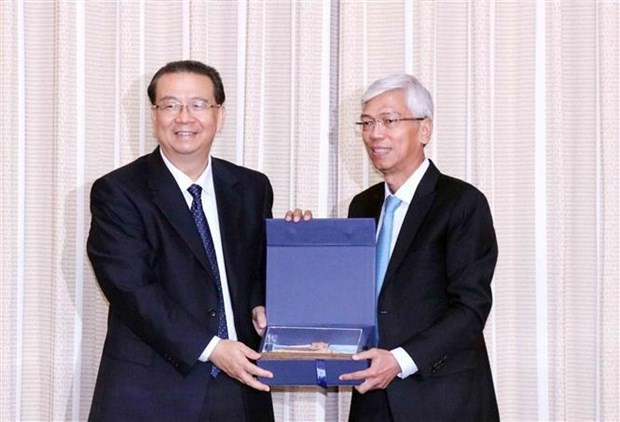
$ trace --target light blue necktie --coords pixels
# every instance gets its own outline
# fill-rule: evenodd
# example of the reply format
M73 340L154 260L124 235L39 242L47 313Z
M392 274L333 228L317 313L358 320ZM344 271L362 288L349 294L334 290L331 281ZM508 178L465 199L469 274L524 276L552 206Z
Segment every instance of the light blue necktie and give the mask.
M225 312L224 308L223 293L214 245L206 217L203 210L201 198L202 187L193 183L188 189L193 198L190 210L194 219L208 258L211 268L218 296L218 331L217 336L222 339L227 339L228 335ZM214 365L212 365L211 373L214 378L219 374L219 369Z
M390 258L390 252L392 237L394 213L402 201L393 195L388 195L385 201L383 220L378 238L376 252L376 297L378 298L384 279Z

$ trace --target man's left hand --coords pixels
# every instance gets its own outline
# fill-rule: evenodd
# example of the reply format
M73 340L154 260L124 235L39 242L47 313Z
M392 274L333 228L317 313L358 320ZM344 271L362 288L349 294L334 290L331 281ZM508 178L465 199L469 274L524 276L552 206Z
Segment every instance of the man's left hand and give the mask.
M389 350L375 348L357 354L352 357L355 360L363 360L370 359L371 363L370 367L364 370L341 375L339 380L364 380L363 383L355 387L358 392L362 394L372 390L381 389L385 389L389 384L401 371L401 369L395 357Z

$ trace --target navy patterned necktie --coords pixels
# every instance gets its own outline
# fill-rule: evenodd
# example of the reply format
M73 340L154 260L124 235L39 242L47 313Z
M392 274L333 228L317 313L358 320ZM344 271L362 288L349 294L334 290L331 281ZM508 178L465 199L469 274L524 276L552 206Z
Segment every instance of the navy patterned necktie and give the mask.
M193 198L190 210L194 219L208 258L211 268L218 295L218 331L217 336L222 339L227 339L228 335L221 280L213 241L207 220L203 210L201 196L202 188L198 185L192 184L188 189ZM215 377L219 373L219 369L213 364L211 374Z

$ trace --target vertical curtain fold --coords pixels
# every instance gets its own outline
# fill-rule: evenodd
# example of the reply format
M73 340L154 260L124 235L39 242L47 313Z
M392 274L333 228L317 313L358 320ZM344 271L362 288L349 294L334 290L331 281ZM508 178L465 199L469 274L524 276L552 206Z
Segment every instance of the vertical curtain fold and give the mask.
M597 324L596 341L598 345L595 359L598 365L596 372L597 386L596 402L605 404L596 410L596 417L601 420L612 420L620 415L619 397L620 363L620 331L617 325L620 320L620 290L619 286L620 260L619 233L620 235L620 150L619 146L620 132L620 59L618 54L620 41L619 20L620 7L617 2L606 2L597 4L596 12L597 24L597 45L598 103L596 108L599 120L597 137L598 146L596 159L599 164L598 179L598 193L599 197L597 238L598 244L598 279Z

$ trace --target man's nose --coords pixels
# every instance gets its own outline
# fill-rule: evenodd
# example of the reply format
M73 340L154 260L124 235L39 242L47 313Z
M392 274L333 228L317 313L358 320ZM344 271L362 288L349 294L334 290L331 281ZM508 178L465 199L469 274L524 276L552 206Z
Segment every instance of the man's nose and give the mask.
M176 119L182 121L190 120L194 118L194 116L190 110L190 105L181 105L178 113L177 114Z
M385 125L380 121L376 121L374 125L370 127L369 135L373 138L377 137L381 137L384 135L385 129Z

